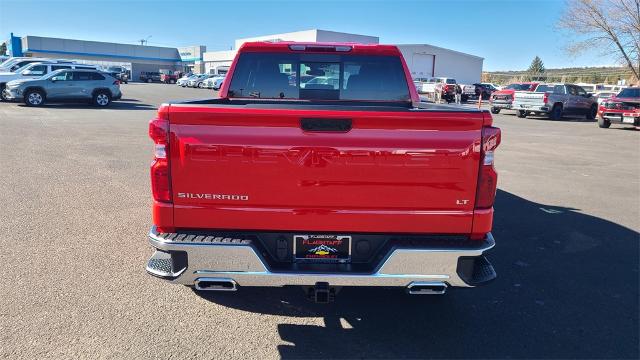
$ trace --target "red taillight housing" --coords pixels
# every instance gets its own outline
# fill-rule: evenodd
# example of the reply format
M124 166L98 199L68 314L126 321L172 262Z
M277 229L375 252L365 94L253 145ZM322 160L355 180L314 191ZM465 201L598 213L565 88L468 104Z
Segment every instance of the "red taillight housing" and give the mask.
M545 104L549 103L548 102L549 93L545 92L543 96L543 103Z
M497 173L494 167L494 152L500 143L501 137L501 133L500 129L492 126L484 126L482 132L481 154L475 205L475 209L484 209L493 207L497 186Z
M153 197L155 201L170 203L172 200L170 181L170 167L168 154L169 152L169 131L168 106L162 105L158 111L157 117L149 122L149 136L154 142L154 158L151 165L151 185Z
M119 86L120 85L120 81L119 80L115 80L113 83L113 85Z

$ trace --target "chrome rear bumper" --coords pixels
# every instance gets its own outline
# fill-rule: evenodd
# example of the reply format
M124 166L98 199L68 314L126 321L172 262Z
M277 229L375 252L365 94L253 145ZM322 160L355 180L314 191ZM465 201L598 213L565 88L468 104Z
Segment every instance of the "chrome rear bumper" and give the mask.
M152 275L172 282L191 286L197 284L200 279L206 278L225 279L241 286L277 287L291 285L312 286L317 283L327 283L333 286L362 286L407 287L414 283L436 282L458 287L471 287L493 280L496 276L492 266L483 256L484 252L494 247L495 243L491 234L472 247L448 248L392 248L374 272L366 273L330 272L326 273L285 271L272 271L263 257L250 240L224 238L201 235L159 234L153 226L148 236L150 243L156 250L147 264L147 271Z

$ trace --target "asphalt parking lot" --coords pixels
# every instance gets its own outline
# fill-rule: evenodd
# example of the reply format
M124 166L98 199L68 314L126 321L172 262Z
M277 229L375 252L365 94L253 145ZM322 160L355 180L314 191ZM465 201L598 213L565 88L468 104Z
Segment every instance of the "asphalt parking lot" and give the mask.
M449 291L445 296L409 297L399 290L373 289L344 289L333 304L319 305L308 302L299 289L243 289L233 294L200 295L186 287L168 284L145 274L144 264L152 252L145 236L151 223L148 169L153 145L147 136L147 123L158 105L166 100L211 97L213 91L158 84L123 84L124 99L105 110L83 105L51 105L32 109L16 103L0 103L0 241L3 275L0 280L0 358L280 358L639 358L640 131L617 125L602 130L593 122L577 118L557 122L541 118L520 119L511 114L494 115L495 124L503 129L503 141L495 158L500 175L494 229L497 247L489 254L499 278L487 287Z

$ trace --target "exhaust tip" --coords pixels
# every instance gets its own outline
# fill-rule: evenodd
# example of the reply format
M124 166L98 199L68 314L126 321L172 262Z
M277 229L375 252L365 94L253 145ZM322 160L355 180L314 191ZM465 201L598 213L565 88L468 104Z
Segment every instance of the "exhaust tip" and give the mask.
M233 279L223 278L197 278L194 284L196 289L202 291L237 291L237 283Z
M445 294L447 288L447 284L442 282L413 282L407 286L407 292L411 295L440 295Z

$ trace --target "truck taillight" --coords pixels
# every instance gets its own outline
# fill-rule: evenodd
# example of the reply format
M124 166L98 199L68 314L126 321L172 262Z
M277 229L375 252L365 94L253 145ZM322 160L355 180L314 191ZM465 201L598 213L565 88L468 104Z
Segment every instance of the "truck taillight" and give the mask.
M543 102L545 105L548 101L549 94L546 91L543 96Z
M497 186L497 173L494 167L494 152L500 143L501 137L501 132L499 128L488 126L484 126L482 132L481 158L476 196L475 207L477 209L491 208L494 203Z
M170 167L168 154L169 148L169 133L168 106L163 105L159 108L157 117L149 122L149 136L154 142L154 159L151 165L151 184L153 197L156 201L165 202L171 202L172 198L170 184Z
M120 81L119 80L115 80L113 83L113 85L119 86L120 85Z

